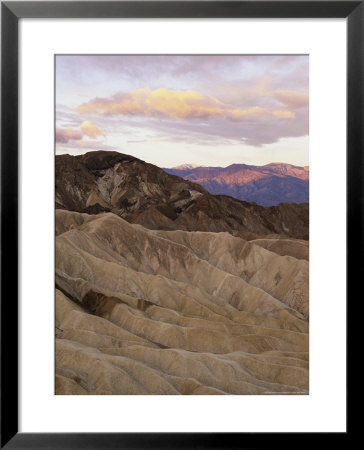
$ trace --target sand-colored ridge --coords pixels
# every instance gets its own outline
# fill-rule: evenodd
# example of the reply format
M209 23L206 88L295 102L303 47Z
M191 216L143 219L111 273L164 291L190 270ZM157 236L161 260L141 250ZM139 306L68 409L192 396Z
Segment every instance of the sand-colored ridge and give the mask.
M152 230L130 223L111 213L91 215L63 210L56 211L56 393L81 395L138 394L190 394L194 395L308 393L308 261L297 251L305 246L295 239L285 239L284 248L290 249L288 241L292 241L292 251L282 255L275 245L245 240L227 233Z

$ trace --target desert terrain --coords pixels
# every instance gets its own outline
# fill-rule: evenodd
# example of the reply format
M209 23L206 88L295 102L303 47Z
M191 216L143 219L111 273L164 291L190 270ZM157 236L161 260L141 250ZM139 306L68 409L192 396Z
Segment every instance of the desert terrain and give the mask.
M128 155L102 151L76 156L56 156L56 253L55 330L56 394L104 395L135 394L199 395L228 394L308 394L309 318L309 209L307 203L282 203L267 207L223 195L213 195L198 183L166 172L158 167Z

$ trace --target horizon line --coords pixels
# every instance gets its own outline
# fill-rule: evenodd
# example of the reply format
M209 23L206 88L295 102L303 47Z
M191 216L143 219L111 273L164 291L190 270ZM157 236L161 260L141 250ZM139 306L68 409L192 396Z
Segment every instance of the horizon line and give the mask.
M301 168L310 168L309 164L305 165L299 165L281 161L272 161L265 164L248 164L244 162L236 162L229 164L225 166L218 166L200 165L195 163L189 162L188 163L184 162L180 164L171 167L157 166L163 169L169 169L184 170L182 169L178 169L179 166L194 166L193 169L200 168L217 168L224 169L229 167L233 165L244 165L252 167L263 167L274 164L283 164ZM157 165L146 161L131 154L122 152L117 150L109 150L101 149L89 150L82 153L77 154L65 153L57 154L57 149L55 149L55 156L60 156L64 155L73 156L80 156L89 153L99 152L112 153L117 153L133 157L137 159L141 160L150 164Z

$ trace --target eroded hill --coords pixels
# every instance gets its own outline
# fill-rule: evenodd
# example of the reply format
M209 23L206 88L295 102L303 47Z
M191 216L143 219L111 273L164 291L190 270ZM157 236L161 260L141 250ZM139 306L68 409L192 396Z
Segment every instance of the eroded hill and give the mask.
M308 389L308 283L308 262L288 256L281 256L227 233L209 233L178 231L155 231L127 222L113 214L89 215L59 210L56 215L58 235L56 239L56 352L56 393L61 394L225 394L307 393Z

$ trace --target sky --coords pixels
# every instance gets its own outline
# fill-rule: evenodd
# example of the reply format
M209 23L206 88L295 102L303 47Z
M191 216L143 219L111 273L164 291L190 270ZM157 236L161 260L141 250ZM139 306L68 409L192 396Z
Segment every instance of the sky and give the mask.
M97 150L112 150L131 155L162 167L172 167L187 163L196 165L225 167L231 164L240 163L262 165L272 162L283 162L301 166L309 165L308 137L309 115L309 55L56 55L56 153L75 155Z

